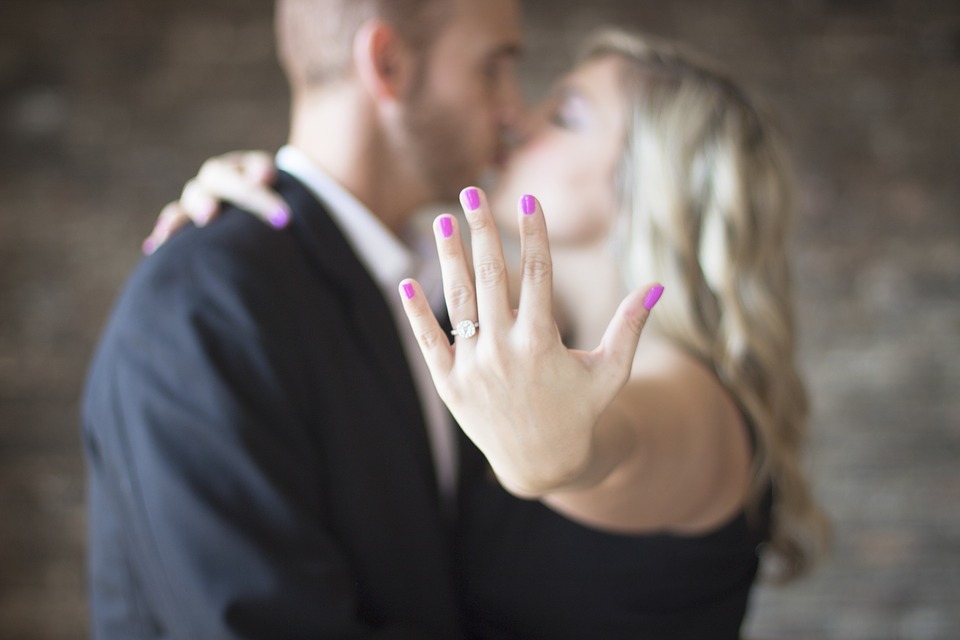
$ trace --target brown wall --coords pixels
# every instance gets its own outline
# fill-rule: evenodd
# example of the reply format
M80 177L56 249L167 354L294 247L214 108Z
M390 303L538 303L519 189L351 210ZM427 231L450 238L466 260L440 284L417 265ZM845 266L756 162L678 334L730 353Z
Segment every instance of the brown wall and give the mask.
M805 207L797 229L797 275L804 365L814 397L812 464L818 494L836 518L836 551L812 579L787 589L762 588L748 622L749 635L760 638L943 639L960 637L960 224L960 7L956 0L592 0L532 0L526 3L531 49L524 73L534 97L566 66L572 46L589 26L611 21L686 40L723 61L778 108L793 142ZM138 245L159 210L207 155L233 148L274 148L284 140L286 91L273 58L269 2L249 0L4 0L0 6L0 638L85 638L83 470L77 423L77 401L87 360L114 295L138 257Z

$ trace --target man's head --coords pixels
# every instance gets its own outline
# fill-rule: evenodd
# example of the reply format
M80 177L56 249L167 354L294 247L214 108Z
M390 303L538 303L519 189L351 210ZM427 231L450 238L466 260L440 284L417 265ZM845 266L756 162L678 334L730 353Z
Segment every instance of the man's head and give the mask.
M353 73L354 38L366 22L379 19L392 26L413 51L423 52L429 49L437 34L441 32L453 8L452 0L277 0L276 25L280 59L291 83L297 90L309 90L347 78Z
M418 199L425 201L455 197L460 188L477 180L484 168L502 160L504 135L512 125L521 107L514 66L522 38L517 0L277 0L277 28L280 57L296 96L317 95L332 87L350 85L361 89L371 108L371 125L379 134L381 160L393 163L405 182L418 192Z

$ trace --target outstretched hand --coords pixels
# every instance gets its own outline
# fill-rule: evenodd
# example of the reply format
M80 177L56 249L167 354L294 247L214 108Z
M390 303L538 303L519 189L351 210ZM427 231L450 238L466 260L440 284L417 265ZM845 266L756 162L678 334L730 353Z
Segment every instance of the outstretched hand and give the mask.
M464 325L452 345L431 310L419 284L409 279L400 283L401 298L436 387L462 429L484 453L504 487L518 495L537 498L556 491L584 488L610 470L596 469L594 428L598 419L628 379L641 331L652 307L663 290L658 286L628 294L612 319L598 347L590 352L566 349L553 316L552 263L543 213L535 197L524 195L519 205L522 276L519 309L511 309L506 266L498 233L483 191L470 187L462 192L461 201L472 235L474 278L460 236L457 218L445 214L436 219L434 229L439 250L447 306L452 326Z

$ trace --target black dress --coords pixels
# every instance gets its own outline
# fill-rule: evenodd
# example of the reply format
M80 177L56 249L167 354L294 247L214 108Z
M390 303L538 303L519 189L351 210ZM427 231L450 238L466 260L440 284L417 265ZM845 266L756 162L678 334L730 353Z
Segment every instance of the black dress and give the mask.
M485 469L476 449L465 451L460 524L459 570L468 637L491 640L512 639L658 639L737 640L758 568L758 548L767 538L771 500L768 493L755 524L742 512L708 534L692 537L669 535L616 535L592 529L565 518L540 503L517 499L502 489Z

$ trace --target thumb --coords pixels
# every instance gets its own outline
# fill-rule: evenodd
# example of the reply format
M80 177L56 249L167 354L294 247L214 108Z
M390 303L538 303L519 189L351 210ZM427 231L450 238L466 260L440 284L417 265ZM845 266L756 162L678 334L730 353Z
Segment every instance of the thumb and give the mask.
M622 381L629 373L642 331L650 312L660 299L664 289L662 285L656 284L646 289L638 289L631 293L623 300L604 333L599 350L602 355L601 367Z

